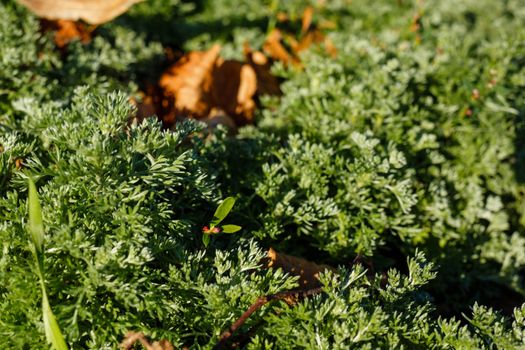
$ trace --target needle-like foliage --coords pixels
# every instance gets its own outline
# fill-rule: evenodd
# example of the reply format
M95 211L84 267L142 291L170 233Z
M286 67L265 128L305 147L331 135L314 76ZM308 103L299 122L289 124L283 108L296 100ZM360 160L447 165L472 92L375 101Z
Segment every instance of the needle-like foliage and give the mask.
M315 8L314 24L330 29L328 35L338 50L335 58L325 52L322 44L301 54L302 69L274 64L274 73L283 77L282 96L262 99L256 126L243 127L233 138L219 128L209 137L198 122L184 121L167 131L155 117L138 124L130 122L133 112L128 100L145 78L153 80L164 62L161 44L183 48L206 48L216 41L225 41L224 57L241 57L245 39L257 49L270 29L284 24L291 33L307 2L302 1L189 1L153 0L140 4L113 22L99 27L91 43L71 42L62 53L54 48L51 33L41 33L38 20L12 1L0 3L0 344L7 349L47 349L46 332L54 322L41 314L51 309L70 349L115 349L128 331L141 331L154 339L167 339L177 348L211 349L223 334L259 297L299 288L298 278L264 267L267 247L334 266L334 270L320 275L323 292L300 300L268 303L253 313L233 335L240 346L251 349L451 349L521 349L525 341L524 273L525 269L525 208L524 165L525 13L521 1L478 0L426 2L345 0L309 1ZM235 208L231 199L215 215L222 232L241 230L234 234L217 236L203 247L202 230L226 196L236 196ZM289 22L280 25L275 18L281 10L289 15ZM27 182L28 175L38 184L39 209L35 203L35 188Z

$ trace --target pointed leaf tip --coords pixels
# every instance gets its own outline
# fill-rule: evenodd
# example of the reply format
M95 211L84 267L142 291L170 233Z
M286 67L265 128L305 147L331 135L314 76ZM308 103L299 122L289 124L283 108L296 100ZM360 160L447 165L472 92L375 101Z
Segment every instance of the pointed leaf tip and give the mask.
M210 224L210 228L217 226L229 213L237 200L233 197L228 197L223 200L223 201L218 207L215 212L212 220Z
M222 228L222 232L227 233L234 233L239 231L243 227L236 225L223 225Z
M210 241L210 237L209 234L205 233L203 233L202 240L203 243L206 248L208 246Z
M29 216L29 230L31 234L32 240L36 250L39 254L43 250L44 234L42 215L41 208L36 187L32 179L29 176L28 181L28 188L29 192L28 196Z
M61 331L54 315L49 304L49 303L45 289L43 287L43 297L42 301L43 317L45 332L47 340L52 346L54 350L68 350L64 337Z

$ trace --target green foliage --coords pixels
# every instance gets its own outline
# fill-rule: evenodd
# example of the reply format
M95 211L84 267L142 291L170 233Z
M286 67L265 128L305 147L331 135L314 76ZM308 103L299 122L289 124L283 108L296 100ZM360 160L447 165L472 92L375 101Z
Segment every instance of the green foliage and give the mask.
M32 241L33 246L36 254L40 256L42 254L44 238L44 230L42 220L41 208L36 187L33 181L28 177L28 186L29 192L28 196L29 212L29 230L31 235Z
M134 81L153 78L148 67L158 67L163 60L162 47L158 42L146 42L144 36L125 27L108 24L97 28L95 40L84 46L78 41L73 41L62 56L53 44L52 33L42 33L39 29L39 21L24 8L10 0L0 4L0 90L0 130L17 130L20 114L17 107L29 98L37 103L52 101L56 104L67 106L73 97L75 88L79 85L89 85L92 89L103 93L117 89L135 94L137 87Z
M28 196L29 214L29 229L32 239L32 249L35 260L36 269L40 282L42 293L42 315L47 342L51 344L55 350L67 350L67 346L62 333L49 304L44 280L45 272L43 262L43 252L44 232L42 216L40 204L36 187L32 179L28 177L28 188L29 192Z
M20 124L28 126L27 137L43 149L24 159L25 171L39 183L44 225L48 233L44 238L43 262L49 301L71 348L115 348L127 330L139 329L160 337L167 337L181 346L187 341L203 344L214 341L223 328L232 321L232 309L243 309L258 296L294 287L293 280L272 271L255 272L264 252L251 241L220 248L213 245L206 255L199 247L200 224L209 216L209 203L215 201L216 186L206 174L206 166L195 152L193 143L199 126L194 123L183 123L172 131L163 131L158 122L149 120L139 125L127 125L130 108L125 94L114 94L98 97L80 89L71 108L62 109L51 106L27 106L26 120ZM39 289L31 276L24 222L26 201L22 194L26 184L24 172L14 169L6 191L7 195L0 200L0 211L3 217L0 235L4 247L0 267L1 291L0 295L1 333L8 347L42 348L45 344L40 314L33 312ZM188 321L197 314L205 320Z
M130 123L129 97L144 80L156 80L164 62L161 43L176 48L208 47L214 40L230 42L223 49L227 57L240 57L245 39L256 49L275 22L270 16L285 10L297 24L306 3L299 1L199 1L155 0L137 5L127 14L98 28L91 44L71 43L62 54L54 48L51 33L40 33L38 20L11 0L0 4L0 337L5 348L46 349L46 336L55 318L71 349L115 349L128 330L142 331L153 338L170 340L176 348L212 348L221 334L261 296L298 288L297 280L279 270L261 269L267 246L339 267L338 272L321 275L324 292L290 306L282 302L270 303L253 314L237 332L251 335L244 348L315 349L379 348L422 349L520 349L525 342L525 306L517 307L523 301L525 261L524 113L525 13L519 1L480 0L427 2L351 1L308 2L317 8L314 21L331 20L336 28L328 34L339 50L336 59L327 56L321 44L302 54L303 71L274 64L274 72L284 78L282 98L263 98L256 126L243 127L234 138L219 129L211 139L204 138L201 124L189 120L167 131L153 118L138 124ZM240 225L219 225L227 215L243 227L242 234L226 235L201 247L202 225L214 216L211 226L228 233L240 230ZM27 182L28 176L38 184L42 216L38 220L35 187ZM34 234L35 250L27 242L27 228ZM350 263L359 254L365 266ZM33 262L36 251L45 271Z
M209 226L203 226L203 231L202 242L206 248L209 244L211 235L221 233L219 232L229 233L233 233L238 232L242 228L237 225L228 224L230 225L217 226L225 219L225 217L229 214L235 203L236 199L232 197L227 197L220 203L215 212Z
M372 4L358 0L343 10L341 2L332 2L324 11L337 22L338 30L328 34L338 48L337 59L329 58L321 46L303 54L304 70L274 66L274 72L288 79L282 84L282 98L265 98L257 128L245 128L236 140L221 148L224 139L219 135L213 148L232 150L231 157L210 149L209 156L219 163L220 172L233 174L234 181L222 180L228 191L247 194L241 210L250 213L247 221L257 237L301 255L314 256L320 253L326 261L336 264L350 260L357 254L370 256L381 269L399 263L399 255L413 254L417 247L424 250L442 271L431 286L440 303L444 302L452 313L475 301L490 302L512 289L521 301L525 295L525 246L523 164L523 117L525 101L519 91L523 90L524 14L517 2L467 1L458 6L452 1L414 5L386 1ZM411 23L417 15L421 23L416 31Z
M54 315L49 304L47 293L44 286L42 286L42 308L44 328L46 337L48 343L50 343L55 350L67 350L68 348L62 333Z
M237 225L229 224L227 225L223 225L222 228L222 232L227 233L233 233L237 232L242 229L242 227Z
M263 331L254 338L248 349L273 348L340 349L356 348L363 349L445 349L450 348L477 349L486 348L519 349L523 344L522 325L516 321L510 325L509 320L496 314L491 310L474 305L473 315L468 324L463 324L455 319L434 321L433 315L434 311L421 288L437 275L421 253L416 253L415 257L408 260L408 275L405 276L394 270L387 272L388 286L383 288L384 276L376 275L371 280L366 277L365 270L360 265L350 270L340 269L338 276L331 273L324 274L321 279L324 285L326 294L304 301L292 308L284 306L278 307L278 313L272 313L267 316ZM517 309L515 314L519 317L521 311Z
M228 214L229 214L235 203L235 198L231 197L227 197L227 198L223 200L214 213L212 221L210 223L210 228L212 228L216 226L221 223Z

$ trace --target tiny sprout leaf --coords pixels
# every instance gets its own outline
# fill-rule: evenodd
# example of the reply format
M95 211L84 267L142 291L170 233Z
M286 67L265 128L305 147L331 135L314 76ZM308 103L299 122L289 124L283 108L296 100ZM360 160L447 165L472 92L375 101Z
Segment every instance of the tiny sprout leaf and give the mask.
M46 338L55 350L68 350L64 337L55 318L48 301L47 294L44 287L42 285L42 292L43 294L42 305L44 326Z
M212 228L216 226L228 215L236 201L235 198L231 197L227 197L218 207L215 212L212 220L210 223L210 228Z
M222 228L222 232L227 233L234 233L240 230L241 228L241 226L235 225L223 225Z
M205 247L209 246L210 238L209 234L205 233L203 233L202 237L202 241Z
M33 243L38 254L42 253L44 238L44 233L42 215L41 208L36 187L32 179L29 176L28 180L28 184L29 192L28 196L29 212L29 230L31 234Z

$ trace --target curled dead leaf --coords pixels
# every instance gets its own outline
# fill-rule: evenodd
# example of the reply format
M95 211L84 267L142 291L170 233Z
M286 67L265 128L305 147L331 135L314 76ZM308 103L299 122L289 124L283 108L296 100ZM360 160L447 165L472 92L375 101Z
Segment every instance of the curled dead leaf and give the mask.
M252 51L249 45L246 42L244 45L244 52L247 63L254 69L256 75L257 81L257 87L256 94L259 95L280 95L281 93L279 82L277 78L271 74L271 63L267 57L263 53L259 51Z
M309 29L312 23L314 11L312 7L311 6L307 6L304 11L303 13L302 20L302 24L301 31L302 33L306 33Z
M213 73L220 50L220 45L214 45L210 50L202 52L191 52L183 57L163 73L160 79L159 84L168 98L174 98L174 106L177 113L186 113L192 116L202 118L208 115L213 103L211 93L213 82Z
M300 41L295 43L291 44L293 49L295 53L298 53L307 49L313 44L317 44L322 43L325 41L325 35L318 30L312 30L303 35Z
M251 64L233 60L225 60L219 56L221 46L215 45L210 50L203 52L190 52L165 71L161 77L159 83L167 100L173 100L174 111L170 119L176 119L181 115L202 119L211 118L211 111L215 109L224 111L226 115L232 117L237 125L242 125L252 122L256 106L254 98L258 85L258 77L254 68Z
M299 282L301 288L306 289L316 288L321 286L319 279L319 274L325 270L336 271L333 267L327 265L314 263L302 258L297 257L281 253L279 253L272 248L271 247L268 251L267 267L277 268L281 268L286 272L292 275L300 277Z
M93 24L100 24L109 21L128 10L132 5L143 0L16 0L21 4L25 6L37 15L37 16L53 20L58 19L70 20L74 21L81 20Z
M287 50L282 43L283 36L280 30L274 28L268 35L263 45L263 49L272 59L283 62L286 65L292 64L299 67L301 66L300 60Z
M239 62L240 61L218 59L216 67L213 73L213 84L212 93L214 105L222 109L229 115L233 116L239 126L248 123L252 121L255 108L255 101L253 100L257 87L257 79L255 71L250 65Z
M298 54L307 49L314 44L324 44L326 52L333 57L337 56L337 51L332 41L325 36L313 23L314 9L309 5L304 11L301 20L301 33L298 39L295 35L286 32L282 32L278 29L272 30L268 35L263 45L264 52L273 60L280 61L287 65L291 64L297 67L302 67L301 61ZM288 46L291 50L287 49Z

